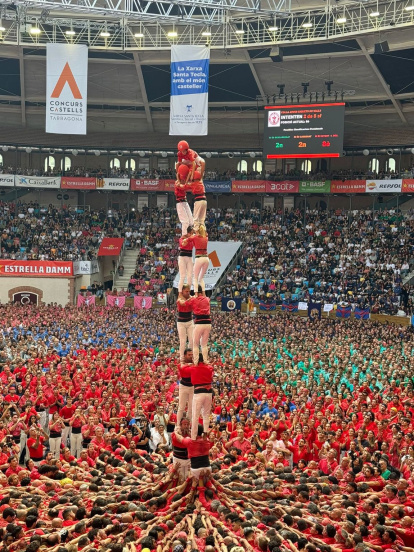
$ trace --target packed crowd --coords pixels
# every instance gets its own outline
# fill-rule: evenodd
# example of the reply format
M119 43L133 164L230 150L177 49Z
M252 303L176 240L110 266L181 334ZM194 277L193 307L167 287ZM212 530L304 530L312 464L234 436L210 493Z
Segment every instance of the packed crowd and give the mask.
M208 355L214 366L214 403L209 430L211 475L203 472L199 480L180 481L171 458L178 408L178 344L173 311L139 311L121 309L2 305L0 311L3 326L0 349L1 547L4 552L50 550L54 552L90 551L225 552L315 552L412 550L414 502L413 397L412 357L414 350L414 335L411 328L325 319L313 321L288 315L247 317L239 314L214 313Z

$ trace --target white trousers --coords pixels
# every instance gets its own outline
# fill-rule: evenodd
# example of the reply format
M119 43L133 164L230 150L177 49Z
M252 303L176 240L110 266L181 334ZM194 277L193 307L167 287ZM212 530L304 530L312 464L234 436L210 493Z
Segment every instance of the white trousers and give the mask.
M204 225L206 216L207 208L207 201L205 200L199 200L201 201L196 201L195 200L193 209L194 227L195 230L199 230L198 229L201 223Z
M48 420L48 414L46 410L39 413L40 418L39 419L39 423L44 431L48 434L49 433Z
M186 201L184 202L180 202L176 204L176 208L178 216L182 226L182 235L186 235L188 226L194 226L194 221L192 213L189 205Z
M62 437L58 437L54 438L49 438L49 440L50 452L54 454L54 458L59 459L60 457L60 448L62 440Z
M185 411L186 404L188 405L187 416L188 419L191 423L192 417L194 386L186 386L179 384L179 402L177 414L177 418L176 427L179 427L182 418Z
M198 429L198 421L201 414L203 420L203 424L204 432L207 433L209 429L211 409L212 405L212 393L202 393L196 394L195 392L193 402L193 408L191 430L191 438L196 441Z
M62 440L63 444L65 447L68 446L68 438L70 437L71 431L71 427L69 426L64 426L63 430L62 431Z
M24 450L25 452L24 461L27 461L29 458L29 452L27 446L26 448L27 439L27 435L22 429L20 436L20 440L19 447L20 449L19 454L19 458Z
M188 347L191 348L193 347L193 337L194 325L192 320L191 320L187 322L177 322L177 331L178 331L180 346L179 344L180 363L184 362L184 352L187 345L188 340Z
M191 468L191 475L197 480L200 478L201 472L211 472L211 467L206 467L202 468Z
M198 365L199 359L200 348L203 355L203 359L206 364L208 361L208 342L209 336L211 329L211 324L194 324L193 341L193 359L194 365Z
M185 460L173 457L173 463L174 465L178 465L177 474L178 472L178 478L180 483L187 479L190 469L190 461L189 459Z
M193 269L193 261L192 256L188 257L189 256L178 256L179 279L178 290L180 294L183 288L184 280L186 280L186 283L190 286L192 285Z
M205 287L204 276L207 271L210 261L208 256L204 257L196 257L194 264L194 292L197 293L198 291L198 285L200 284L204 293Z
M75 456L75 458L79 458L82 450L82 433L78 433L74 434L72 431L70 438L70 447L71 455Z

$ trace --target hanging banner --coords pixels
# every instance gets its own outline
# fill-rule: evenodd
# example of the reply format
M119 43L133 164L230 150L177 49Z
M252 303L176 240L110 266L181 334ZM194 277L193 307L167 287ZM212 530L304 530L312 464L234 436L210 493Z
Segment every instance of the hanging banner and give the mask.
M126 297L124 296L119 296L107 295L106 298L106 305L110 307L114 307L123 308L125 305Z
M89 307L94 306L95 306L96 300L96 296L94 295L88 296L84 296L80 294L79 294L77 298L77 307L79 308L83 306Z
M299 192L301 193L330 193L330 181L300 181Z
M153 300L153 298L149 296L135 296L134 299L134 308L139 309L151 309Z
M6 260L2 259L0 263L0 277L4 276L9 277L13 276L40 277L68 277L73 276L73 263L70 261L36 261Z
M210 48L203 46L185 45L187 46L171 46L171 87L170 110L170 125L169 134L183 136L200 136L208 134L208 89Z
M231 185L232 187L231 181L204 181L205 191L208 193L230 193L231 191Z
M366 185L366 180L344 180L346 181L338 180L331 180L331 193L365 193Z
M61 177L43 177L29 176L25 176L15 175L15 184L17 187L38 188L59 189L61 185Z
M73 271L74 275L90 275L99 272L99 264L98 260L94 260L90 261L73 261Z
M15 177L14 175L6 174L0 174L0 187L14 187L15 183Z
M164 191L163 180L143 180L131 179L131 185L130 189L133 191Z
M299 193L299 181L281 181L279 182L266 182L266 193Z
M107 190L118 190L125 191L130 189L130 179L126 178L98 178L96 184L96 189Z
M118 256L121 252L124 241L124 238L103 238L100 247L98 251L98 256Z
M86 190L92 190L96 188L96 178L80 177L70 177L63 176L61 179L61 189Z
M46 133L87 135L87 86L88 64L88 47L84 45L48 43L47 48L46 116Z
M262 180L254 181L256 180L248 181L242 181L234 180L232 183L232 193L266 193L266 181L260 181Z
M402 193L410 193L414 192L414 179L403 179L402 184Z
M402 188L402 179L394 179L390 180L366 180L366 193L400 193Z
M162 190L163 191L170 192L174 192L175 184L175 180L163 180L162 182L161 180Z

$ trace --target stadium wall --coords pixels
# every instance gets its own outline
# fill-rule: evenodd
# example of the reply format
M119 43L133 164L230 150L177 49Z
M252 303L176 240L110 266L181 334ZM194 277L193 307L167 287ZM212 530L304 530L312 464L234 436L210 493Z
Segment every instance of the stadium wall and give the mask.
M0 292L0 299L1 303L7 303L13 301L13 295L17 293L34 293L38 295L38 304L42 304L57 303L58 305L65 306L69 304L73 304L75 295L75 277L66 278L28 277L5 277L1 279Z

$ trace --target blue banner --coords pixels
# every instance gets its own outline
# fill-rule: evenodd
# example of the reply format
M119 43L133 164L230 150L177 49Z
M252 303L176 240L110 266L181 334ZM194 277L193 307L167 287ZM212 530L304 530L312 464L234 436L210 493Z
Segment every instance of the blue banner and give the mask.
M366 320L370 318L370 309L368 308L364 308L364 309L355 307L354 315L355 319L361 319Z
M222 297L221 302L221 310L223 311L230 312L236 310L241 310L241 307L242 301L241 297L234 298Z
M205 191L208 193L230 193L231 191L231 181L208 181L204 180Z
M339 306L338 304L336 312L336 317L346 318L350 318L352 310L350 306Z
M298 302L287 302L283 301L282 306L282 311L295 312L299 311L298 310Z
M322 304L320 303L313 302L309 301L308 306L308 317L312 320L321 319L322 309Z

